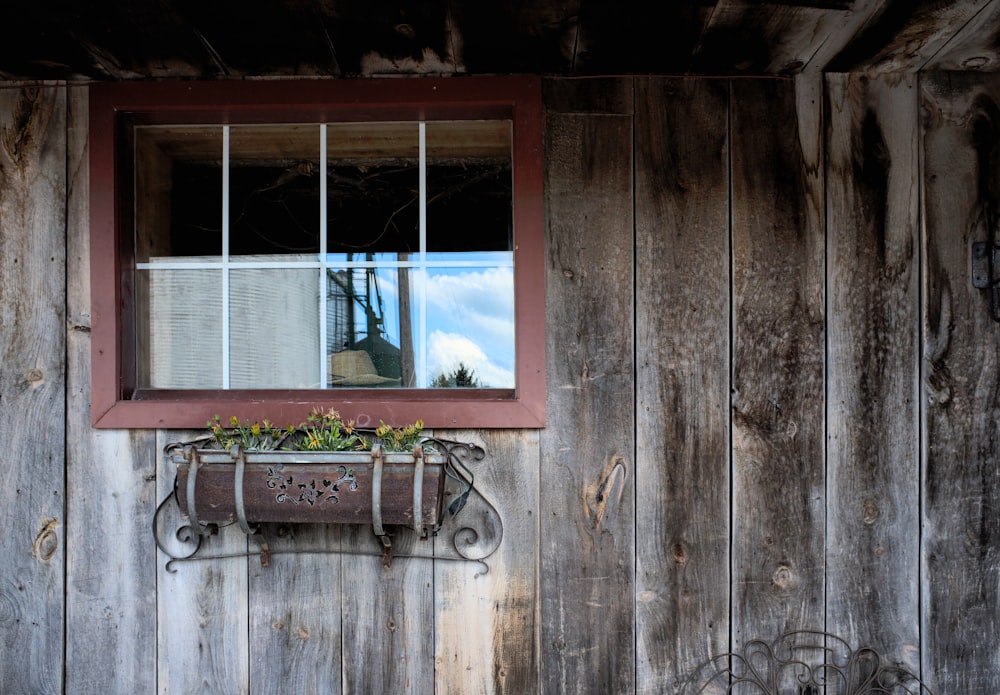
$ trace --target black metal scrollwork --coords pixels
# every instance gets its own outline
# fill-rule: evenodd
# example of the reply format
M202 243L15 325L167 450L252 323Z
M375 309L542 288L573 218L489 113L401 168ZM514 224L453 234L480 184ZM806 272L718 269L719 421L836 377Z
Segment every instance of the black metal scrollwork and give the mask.
M870 646L853 649L844 639L823 631L801 630L786 633L770 644L760 639L747 642L742 651L723 654L704 663L689 677L680 691L681 695L716 693L748 695L892 695L931 695L931 691L914 675L898 664L890 663Z
M489 573L489 567L486 561L499 547L503 538L503 524L498 510L476 487L472 466L486 457L486 451L479 445L437 438L430 438L424 441L446 456L446 489L451 499L446 508L445 522L435 535L449 533L449 521L465 510L463 525L452 531L450 546L438 544L429 554L393 554L393 558L401 558L472 562L478 563L482 569L479 574ZM172 492L158 505L153 521L153 532L158 548L168 558L166 570L174 572L176 563L205 560L259 555L255 552L215 555L202 553L205 538L218 532L218 526L209 524L195 524L169 511L176 511L176 493ZM275 491L277 502L301 504L337 503L342 492L356 490L358 485L352 470L342 465L339 478L335 480L318 479L296 480L284 473L280 463L267 470L267 487ZM283 554L354 554L378 556L383 554L325 548L306 549L272 550L259 528L250 536L259 543L262 563L266 565L271 556ZM163 526L177 524L172 542L163 536ZM172 444L167 447L168 451L180 445ZM172 548L179 543L183 551Z

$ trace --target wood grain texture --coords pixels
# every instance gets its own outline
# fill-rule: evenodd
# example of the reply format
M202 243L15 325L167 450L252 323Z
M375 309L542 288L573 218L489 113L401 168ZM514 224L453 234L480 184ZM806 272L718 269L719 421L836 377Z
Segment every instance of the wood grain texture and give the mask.
M382 546L369 526L350 525L343 530L343 547L346 553L342 561L340 590L343 609L342 640L344 691L351 693L432 693L434 688L434 608L433 565L429 560L399 558L386 568L380 556ZM419 539L412 529L398 527L390 530L394 553L431 555L431 539Z
M979 12L955 33L924 67L924 71L943 71L984 70L994 72L1000 68L1000 0L991 0Z
M436 693L440 695L537 693L541 656L538 643L538 518L539 436L537 430L449 431L448 438L464 442L474 442L485 448L486 458L472 467L478 493L502 515L502 539L477 538L477 544L469 545L470 537L462 530L468 524L486 527L478 521L490 511L476 494L456 517L446 520L434 543L440 556L453 541L475 558L490 550L497 541L496 551L486 559L488 573L479 563L435 561L435 589Z
M578 100L556 103L547 93L546 194L548 220L546 304L548 383L548 427L541 433L540 520L541 629L542 691L548 693L626 693L634 689L634 471L632 127L631 116L586 115L586 92ZM590 84L585 88L629 89L631 81L621 80Z
M0 90L0 289L0 429L0 567L0 683L5 695L59 693L62 687L64 622L65 494L65 277L66 95L61 87L26 87Z
M87 88L71 86L68 90L67 307L67 452L67 590L66 692L154 693L156 680L156 555L149 531L155 505L155 434L150 431L96 431L90 427L90 364L89 184L87 172L88 130Z
M248 559L242 556L180 563L168 569L166 556L157 552L157 692L163 695L192 692L232 695L248 695L250 686L249 677ZM201 432L158 430L156 434L157 499L164 499L172 489L175 470L162 451L167 444L190 440ZM200 556L246 553L248 547L247 538L236 524L205 540ZM175 529L180 522L178 506L171 502L165 508L164 529Z
M665 693L708 657L727 651L729 636L729 507L730 485L729 436L729 349L730 343L728 81L641 79L636 81L636 398L636 564L638 692Z
M992 0L965 0L961 2L942 2L938 0L909 0L905 2L895 0L886 3L884 9L865 26L844 50L827 65L826 69L831 72L853 72L877 74L915 72L922 69L950 40Z
M699 74L796 74L809 64L818 48L830 40L845 41L851 38L843 36L844 22L853 16L845 2L788 2L765 4L749 0L717 0L711 18L692 56L690 73ZM864 12L862 7L855 12Z
M822 185L820 99L811 97L813 85L773 80L732 82L732 149L733 345L732 356L733 536L732 553L733 591L732 640L737 648L753 638L773 639L788 629L823 626L824 531L823 374L824 347Z
M919 670L919 598L916 577L919 573L919 318L919 248L918 119L916 79L868 79L860 76L834 75L826 80L829 118L827 147L828 343L827 465L828 469L827 628L855 646L867 645L914 672Z
M269 524L259 527L272 553L270 564L264 567L255 558L250 561L249 607L250 621L250 680L252 693L272 693L279 684L282 691L290 693L322 693L332 695L342 692L342 593L341 568L343 557L337 554L301 554L311 549L337 551L340 547L341 526L325 524Z
M804 69L807 72L813 73L825 70L829 63L861 34L865 26L882 13L891 0L855 0L850 7L850 11L841 12L834 15L833 25L828 28L823 40L810 44L810 48L813 52Z
M922 406L924 410L923 631L924 678L937 693L994 693L1000 690L1000 657L994 636L1000 632L1000 606L996 599L1000 576L1000 514L996 502L1000 494L1000 437L996 436L1000 407L1000 324L990 318L990 293L973 288L970 277L971 243L987 240L991 227L996 234L1000 211L1000 76L943 74L923 77L920 97L927 127L923 138L925 219Z

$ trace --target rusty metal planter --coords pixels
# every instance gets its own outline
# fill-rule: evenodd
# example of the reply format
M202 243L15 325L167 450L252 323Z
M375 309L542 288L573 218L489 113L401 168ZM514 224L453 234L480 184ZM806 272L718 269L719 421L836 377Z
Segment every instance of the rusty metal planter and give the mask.
M370 452L342 452L209 450L186 447L173 450L170 455L177 468L175 492L180 509L196 529L200 523L225 524L238 522L248 534L250 525L264 522L369 524L374 528L376 535L385 536L383 525L400 525L413 528L422 534L435 531L442 521L447 455L424 452L419 447L412 452L382 452L377 446Z

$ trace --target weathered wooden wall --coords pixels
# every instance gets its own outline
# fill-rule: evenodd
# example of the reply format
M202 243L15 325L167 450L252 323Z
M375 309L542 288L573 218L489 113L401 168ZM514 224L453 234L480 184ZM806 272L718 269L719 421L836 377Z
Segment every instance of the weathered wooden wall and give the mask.
M1000 78L937 73L872 77L844 73L762 81L662 77L546 81L548 420L546 430L450 432L486 446L490 456L476 467L480 490L503 517L502 541L486 575L476 563L399 559L387 570L367 529L303 528L271 541L274 558L266 569L252 556L183 564L169 573L149 533L153 512L172 482L161 448L188 433L90 429L86 87L51 86L0 91L0 433L0 693L669 693L705 658L799 627L827 629L920 673L936 693L992 694L1000 690L1000 658L991 637L1000 630L1000 326L989 317L989 296L969 283L970 248L1000 224ZM210 541L214 551L238 555L256 547L232 527ZM302 548L340 549L342 554L280 554ZM462 514L488 519L487 506L475 501ZM396 552L426 547L401 533Z

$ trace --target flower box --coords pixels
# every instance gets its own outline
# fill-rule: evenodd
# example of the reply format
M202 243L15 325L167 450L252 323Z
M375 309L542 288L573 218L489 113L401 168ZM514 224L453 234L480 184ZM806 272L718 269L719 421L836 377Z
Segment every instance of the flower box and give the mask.
M438 530L443 516L447 455L422 450L419 446L410 452L384 452L377 446L371 451L244 451L235 446L231 451L184 446L168 452L177 470L175 490L179 508L195 527L201 522L220 525L239 522L244 529L261 522L366 524L374 527L377 535L384 536L383 525L399 525L414 528L422 534Z

